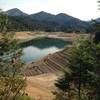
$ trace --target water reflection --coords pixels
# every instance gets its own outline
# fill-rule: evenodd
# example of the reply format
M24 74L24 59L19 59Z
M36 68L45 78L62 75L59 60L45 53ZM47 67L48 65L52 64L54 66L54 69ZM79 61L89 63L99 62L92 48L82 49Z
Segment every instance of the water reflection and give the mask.
M38 39L30 41L24 44L22 44L24 56L23 54L22 59L25 63L27 63L38 60L44 57L44 56L48 56L46 55L54 53L62 49L65 45L69 44L70 43L62 40L56 39L44 38L42 39Z

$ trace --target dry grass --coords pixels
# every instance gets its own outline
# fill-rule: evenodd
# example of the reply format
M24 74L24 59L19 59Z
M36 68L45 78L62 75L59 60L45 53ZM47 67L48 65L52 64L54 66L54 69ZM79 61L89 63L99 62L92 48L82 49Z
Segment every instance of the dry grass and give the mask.
M23 42L26 41L28 41L38 37L45 37L56 38L66 40L73 41L77 39L80 35L81 34L71 33L57 32L32 32L24 31L22 32L15 32L15 38ZM87 34L82 34L85 36L87 36ZM1 32L0 34L0 39L1 37Z
M53 100L54 96L52 93L52 90L53 92L56 88L54 85L56 78L57 80L57 75L52 73L47 73L49 74L45 74L29 77L27 77L27 84L26 91L29 95L30 96L36 99L37 100ZM70 40L72 41L77 39L77 37L81 36L74 33L72 35L71 33L55 32L50 33L42 32L16 32L15 34L15 38L23 41L26 40L34 39L35 38L41 36L39 37L47 36L53 38L59 38L59 39L61 38L66 40ZM0 35L0 39L2 37L1 33ZM85 33L84 35L86 35Z
M55 88L54 84L56 79L57 79L57 75L56 74L48 73L50 74L36 75L38 76L27 77L27 86L26 91L29 95L30 96L36 99L37 100L53 100L54 96L52 93L53 90L54 92Z

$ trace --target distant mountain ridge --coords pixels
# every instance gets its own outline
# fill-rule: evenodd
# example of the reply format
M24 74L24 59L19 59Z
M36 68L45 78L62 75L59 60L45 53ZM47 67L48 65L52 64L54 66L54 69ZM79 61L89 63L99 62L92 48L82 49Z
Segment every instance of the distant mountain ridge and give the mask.
M33 19L34 19L42 21L46 20L49 21L49 20L54 18L55 16L55 15L42 11L34 14L32 14L29 16Z
M10 16L27 16L29 15L23 12L17 8L12 8L14 9L11 9L5 12Z
M34 14L29 15L16 8L12 9L11 9L7 11L6 12L8 16L13 17L13 21L14 20L16 19L17 21L17 25L19 21L20 26L22 23L26 28L27 30L27 27L31 27L32 32L34 30L49 31L84 31L82 30L87 31L89 31L91 27L92 26L88 23L77 18L71 16L64 13L62 13L55 15L42 11ZM30 31L30 28L29 29Z

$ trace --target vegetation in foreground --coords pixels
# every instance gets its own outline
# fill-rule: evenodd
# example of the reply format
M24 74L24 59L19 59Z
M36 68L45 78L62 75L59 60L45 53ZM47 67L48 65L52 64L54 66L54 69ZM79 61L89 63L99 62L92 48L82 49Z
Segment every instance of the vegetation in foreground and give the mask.
M21 71L22 73L22 69L24 64L21 62L20 57L22 54L21 50L18 50L18 44L16 40L14 38L12 34L7 32L7 26L8 20L6 15L0 10L0 30L3 34L1 39L0 40L0 100L31 100L31 98L27 96L27 95L24 90L25 90L26 82L26 78L23 77ZM19 51L16 51L17 50Z
M54 84L58 87L58 89L55 93L56 97L55 100L100 100L100 89L99 91L100 85L100 78L99 74L100 68L100 44L99 42L95 40L95 42L89 38L84 40L85 39L80 40L76 43L70 48L69 49L69 66L65 69L64 74L61 78L56 81L58 82ZM16 40L13 39L13 35L7 33L7 26L6 28L7 22L7 17L2 13L0 13L0 31L3 32L3 37L0 41L0 99L3 100L30 100L31 98L27 96L28 95L24 92L25 84L26 86L25 79L22 75L21 75L23 63L20 61L21 51L15 52L18 48Z
M93 43L95 42L90 40L92 39L87 38L89 39L82 39L80 40L76 43L70 48L69 49L69 66L65 69L64 74L61 78L59 78L55 84L58 88L58 89L55 93L56 97L55 100L100 100L100 74L100 43Z

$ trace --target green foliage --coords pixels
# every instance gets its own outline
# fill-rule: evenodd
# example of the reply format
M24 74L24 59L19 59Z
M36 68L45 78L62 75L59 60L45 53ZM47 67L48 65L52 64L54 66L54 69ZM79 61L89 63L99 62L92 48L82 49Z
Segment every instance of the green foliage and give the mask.
M17 96L15 100L35 100L33 99L26 94L25 94L21 96Z
M7 30L7 26L8 20L7 16L3 13L1 9L0 10L0 32L6 32Z
M2 35L2 38L0 40L0 100L31 100L26 96L27 97L21 95L25 94L25 93L24 89L25 91L26 81L26 77L25 79L22 75L22 70L24 65L22 61L21 63L20 57L22 54L22 50L20 50L18 49L18 45L17 40L14 39L14 35L11 34L13 33L9 33L5 32L7 31L6 25L7 27L7 19L6 15L1 12L0 15L0 21L2 22L0 28L1 32L5 34ZM18 98L19 97L21 98Z
M55 82L56 87L60 87L58 88L66 92L69 86L69 85L70 84L65 81L70 80L71 72L71 71L67 69L65 70L64 71L64 75L62 75L62 78L61 76L57 82L56 84ZM69 71L66 71L67 70Z
M100 98L99 94L100 92L98 88L99 88L100 84L100 78L99 74L100 68L100 43L96 44L91 41L88 39L82 39L80 40L75 44L74 45L71 49L70 48L68 53L70 54L69 59L69 66L67 66L71 71L70 75L69 73L65 71L63 76L61 77L63 78L58 79L57 83L56 84L56 85L60 90L61 91L67 94L71 94L69 93L73 91L73 95L70 96L66 95L66 99L67 98L71 100L99 100ZM60 94L59 90L58 91L56 96ZM59 100L61 99L56 99Z
M29 16L5 16L7 17L9 21L7 25L7 31L10 31L8 32L13 31L39 31L54 32L62 32L60 31L72 33L73 32L77 32L77 33L81 32L85 33L83 32L89 32L91 29L91 27L87 25L87 27L83 26L83 27L77 24L78 25L73 25L73 24L69 26L68 25L64 25L60 23L53 21L48 21L48 20L46 21L42 20L42 21L35 19L34 19ZM1 21L0 24L2 23ZM68 24L70 24L69 22ZM1 33L1 29L0 31Z
M93 29L92 31L97 32L99 32L100 30L100 22L96 21L97 20L92 20L91 22Z

